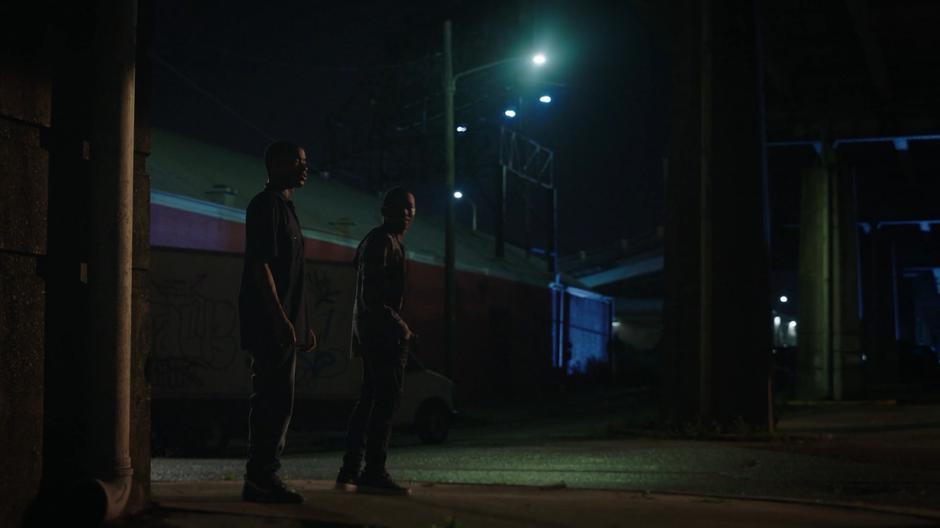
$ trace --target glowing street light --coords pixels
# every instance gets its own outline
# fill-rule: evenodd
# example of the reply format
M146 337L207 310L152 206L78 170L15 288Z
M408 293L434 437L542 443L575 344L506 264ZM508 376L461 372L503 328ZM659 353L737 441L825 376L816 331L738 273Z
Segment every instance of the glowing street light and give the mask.
M515 118L516 116L516 111L512 109L508 109L504 111L504 115L507 117L511 118Z
M551 103L552 99L551 96L547 95L542 95L539 99L540 102L546 104Z
M467 202L470 204L472 213L472 231L475 232L477 231L477 208L475 202L469 197L467 197ZM460 200L464 198L464 194L458 190L453 193L454 199Z
M779 299L781 303L787 303L789 299L788 298L788 297L784 295L779 297Z
M527 60L525 55L506 58L478 66L455 74L453 70L452 35L452 24L449 19L443 22L443 60L444 129L445 185L448 192L454 193L455 167L455 138L456 124L454 120L454 98L458 81L462 78L500 65ZM457 295L456 280L455 213L456 202L448 199L445 221L444 254L444 366L445 374L453 376L453 359L455 347L456 325L456 299ZM537 66L543 65L548 61L544 53L538 53L532 57L532 63ZM516 115L514 110L505 112L506 116L511 118Z
M467 131L468 129L468 127L464 125L458 125L456 128L456 132L461 133L463 133Z

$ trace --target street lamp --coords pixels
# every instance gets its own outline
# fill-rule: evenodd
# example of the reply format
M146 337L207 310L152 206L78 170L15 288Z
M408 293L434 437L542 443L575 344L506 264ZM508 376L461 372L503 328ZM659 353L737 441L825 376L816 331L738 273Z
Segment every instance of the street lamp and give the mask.
M455 191L455 138L454 99L457 81L463 77L507 63L520 61L520 57L511 57L466 70L455 75L453 71L452 42L452 22L446 19L443 26L443 42L444 64L443 81L445 124L444 122L446 170L445 176L446 196L452 196ZM452 377L454 372L452 367L456 329L456 268L454 231L455 225L455 204L453 199L448 199L445 221L445 268L444 345L445 373ZM542 66L548 61L544 53L537 53L530 59L535 66Z
M453 193L454 199L461 200L465 198L471 207L472 219L471 224L474 234L477 230L477 207L474 201L470 198L465 196L462 192L458 190Z
M515 118L517 114L515 110L513 109L508 109L504 111L504 115L509 118Z
M552 99L551 96L547 95L542 95L539 99L540 103L546 104L551 103Z

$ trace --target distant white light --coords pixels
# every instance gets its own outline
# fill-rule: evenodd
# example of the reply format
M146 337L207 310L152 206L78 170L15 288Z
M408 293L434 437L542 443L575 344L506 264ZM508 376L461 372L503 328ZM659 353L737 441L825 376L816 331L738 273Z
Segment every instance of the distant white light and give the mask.
M773 323L775 328L779 327L781 325L782 321L781 317L779 316L775 316L773 319Z
M787 332L790 337L795 338L796 338L797 332L797 322L795 321L791 321L788 323L788 327Z
M622 323L619 321L615 321L617 320L613 321L612 320L611 326L614 327L620 327Z
M463 197L463 193L460 191L455 191L453 194L454 198L459 199L460 199Z
M504 114L506 117L513 118L516 116L516 111L512 109L509 109L505 110Z
M538 100L542 103L548 104L546 103L551 103L552 99L551 96L547 95L542 95Z
M542 53L536 53L532 58L532 62L536 65L542 65L546 63L547 61L547 57Z
M781 303L787 303L789 299L788 298L788 297L784 295L779 297L779 299Z
M788 328L793 329L795 329L797 326L797 321L793 320L795 321L790 321L788 324Z
M459 133L463 133L467 131L468 130L467 126L463 125L459 125L456 127L456 131Z

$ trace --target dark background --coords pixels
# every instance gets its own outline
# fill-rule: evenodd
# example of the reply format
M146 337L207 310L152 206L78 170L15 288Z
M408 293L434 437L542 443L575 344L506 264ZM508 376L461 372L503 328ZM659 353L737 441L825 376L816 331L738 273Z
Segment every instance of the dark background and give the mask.
M457 137L457 185L479 205L481 230L492 233L493 179L497 170L496 139L500 123L515 127L556 152L562 254L572 253L654 230L661 222L663 202L661 168L667 140L668 62L664 46L641 3L603 2L310 2L180 1L155 2L153 124L260 157L270 138L291 138L306 146L315 168L363 189L378 190L400 182L416 188L421 213L437 213L443 209L442 24L447 17L454 21L454 72L543 49L550 59L545 68L535 71L527 61L499 66L460 80L456 97L457 122L469 125L470 131ZM522 245L521 188L510 189L509 241ZM535 206L535 230L541 235L549 214L541 202ZM511 106L520 112L516 120L504 119L502 110ZM543 93L554 97L548 106L536 102Z

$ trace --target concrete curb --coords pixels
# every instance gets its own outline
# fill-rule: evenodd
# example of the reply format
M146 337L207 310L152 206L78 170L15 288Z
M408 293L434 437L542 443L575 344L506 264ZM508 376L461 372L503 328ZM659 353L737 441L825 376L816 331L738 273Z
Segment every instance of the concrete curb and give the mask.
M882 505L872 503L819 500L769 496L705 494L663 491L652 492L648 490L628 488L589 488L560 486L538 486L495 484L407 481L415 488L430 485L444 485L454 487L477 488L512 488L537 492L553 491L588 492L622 492L654 497L658 495L665 496L723 500L733 500L771 503L839 509L877 514L900 515L930 521L940 522L940 510ZM225 511L220 507L200 507L195 504L183 506L172 498L153 500L153 505L169 511L208 513L226 513L234 515L252 516L256 514L229 510ZM290 480L291 484L298 487L315 483L330 485L333 481L307 480ZM231 481L178 481L179 484L188 485L207 483L231 485ZM338 525L359 526L355 524L345 524L343 519L330 519ZM231 502L230 505L243 505L251 503ZM172 482L163 482L162 485L172 485ZM282 517L292 517L290 514Z
M819 500L766 496L703 494L665 491L653 491L629 488L589 488L558 486L530 486L520 485L456 483L448 482L449 486L463 486L486 487L493 486L519 488L527 488L540 491L565 489L571 491L612 491L632 493L653 496L658 495L710 499L754 501L843 509L876 513L903 515L934 521L940 521L940 509L934 510L919 508L899 507L869 503ZM415 482L418 486L423 483Z

